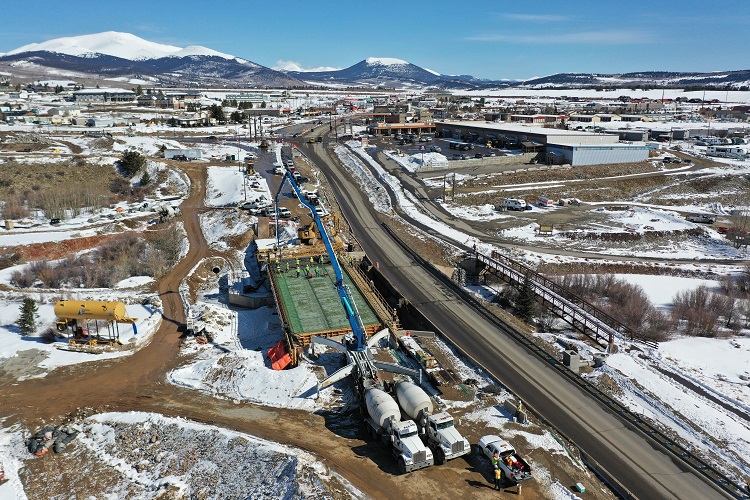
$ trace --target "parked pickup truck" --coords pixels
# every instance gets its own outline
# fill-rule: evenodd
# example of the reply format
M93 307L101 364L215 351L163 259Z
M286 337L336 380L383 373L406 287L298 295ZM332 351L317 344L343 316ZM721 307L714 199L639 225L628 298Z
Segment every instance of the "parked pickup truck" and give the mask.
M503 479L519 483L532 477L532 470L528 463L519 455L509 442L496 435L488 435L482 437L479 441L478 446L484 456L491 461L496 451L498 454L498 464L502 474Z
M713 224L716 218L711 215L705 214L690 214L686 216L686 220L696 223L700 223Z

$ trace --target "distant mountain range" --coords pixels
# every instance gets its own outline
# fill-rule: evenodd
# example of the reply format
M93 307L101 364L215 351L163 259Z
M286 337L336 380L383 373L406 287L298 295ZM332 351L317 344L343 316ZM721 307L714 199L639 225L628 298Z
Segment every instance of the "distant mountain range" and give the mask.
M489 85L494 87L503 86L508 86L508 82L501 82L478 79L467 75L448 76L418 66L403 60L391 58L368 58L347 68L332 71L314 72L289 71L288 74L305 81L332 85L352 85L368 87L408 88L421 89L427 88L450 89L473 89L482 88Z
M0 55L0 69L18 78L42 80L61 77L119 81L132 85L140 81L170 86L208 86L286 88L313 86L387 88L422 90L488 90L512 87L527 88L658 87L746 87L750 85L750 70L704 73L674 72L648 72L613 74L563 73L521 81L480 79L469 75L444 75L399 59L389 58L368 58L344 69L324 71L288 71L272 69L242 58L199 46L179 47L151 42L128 33L105 32L96 34L62 38L27 45Z

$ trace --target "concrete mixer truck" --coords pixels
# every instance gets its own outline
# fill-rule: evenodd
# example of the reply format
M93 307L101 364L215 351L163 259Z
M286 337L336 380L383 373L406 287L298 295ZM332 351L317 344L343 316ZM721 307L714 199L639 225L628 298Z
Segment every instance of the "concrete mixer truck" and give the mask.
M396 395L399 404L404 413L415 421L419 430L420 437L433 452L435 463L441 465L446 461L469 453L471 449L468 440L463 437L455 427L453 418L448 412L441 412L434 414L432 400L423 389L409 381L398 381L396 385Z
M390 448L394 456L398 461L398 469L401 474L428 467L434 464L432 451L423 444L418 435L418 430L416 424L410 420L401 421L401 414L398 404L389 394L377 388L370 388L365 391L365 402L368 416L364 419L368 428L373 437Z

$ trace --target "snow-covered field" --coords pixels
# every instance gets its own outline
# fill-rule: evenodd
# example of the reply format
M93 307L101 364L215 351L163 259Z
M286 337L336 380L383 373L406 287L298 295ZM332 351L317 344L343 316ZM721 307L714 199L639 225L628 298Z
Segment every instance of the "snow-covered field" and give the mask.
M38 488L51 498L62 498L75 491L75 482L100 476L110 478L98 487L97 497L113 499L191 498L283 498L328 499L345 497L364 498L363 494L334 472L330 471L309 453L242 433L177 418L172 418L150 413L132 412L96 414L85 420L76 439L76 451L55 456L62 472L52 477L36 477L37 481L47 482L47 488ZM7 483L0 485L0 499L28 499L21 482L23 463L27 458L19 429L0 429L0 463L4 465ZM87 474L79 474L81 462L88 463ZM65 491L61 473L73 489Z
M119 338L123 345L121 349L95 354L59 349L67 345L61 340L51 344L45 343L38 337L29 337L21 335L15 324L20 314L21 300L17 295L6 292L0 296L0 362L5 370L10 371L19 379L44 376L55 367L130 355L150 342L161 321L161 311L157 306L141 304L140 294L124 291L102 290L98 293L92 290L74 291L75 300L88 300L121 301L125 302L128 316L136 318L135 329L129 325L119 325ZM56 318L53 311L57 294L52 291L46 293L32 294L31 297L37 300L39 316L37 331L43 331L54 326ZM101 335L106 336L105 326ZM159 303L155 298L153 302Z
M100 457L103 466L120 477L111 486L111 498L151 498L158 488L170 488L188 495L201 492L194 478L213 474L275 496L314 498L330 495L318 480L311 480L304 470L327 481L332 476L309 455L239 433L149 414L103 414L85 421L79 446ZM750 425L724 407L750 412L750 387L744 377L750 376L750 341L745 337L728 339L677 339L662 343L658 350L620 352L609 357L606 365L593 371L590 377L609 376L622 389L622 399L636 411L646 414L713 458L727 462L738 475L750 475ZM278 372L271 369L265 352L284 335L278 316L271 307L247 310L227 306L216 287L205 288L193 308L215 335L211 349L187 342L183 353L191 359L168 375L172 383L227 399L312 411L332 401L330 394L315 402L316 369L306 362L294 369ZM357 177L378 211L396 218L384 185L393 192L400 210L456 242L476 246L487 254L495 248L440 222L371 157L356 141L334 149L344 165ZM21 296L13 291L0 294L0 363L17 358L17 365L29 365L27 376L44 376L52 367L126 354L133 350L95 355L62 351L35 338L22 338L14 324L18 316ZM127 347L139 348L147 344L159 325L159 306L143 305L141 287L147 280L136 277L121 286L134 289L70 291L77 298L127 301L129 315L137 317L138 336L124 328L120 336ZM209 167L206 204L215 207L236 207L251 196L271 196L263 177L245 179L237 166ZM601 230L633 232L684 230L695 226L665 207L640 207L619 213L591 207L607 221ZM524 438L530 448L564 456L566 452L551 434L512 427L499 395L496 404L464 414L461 421L500 430L506 436ZM0 461L11 481L0 487L0 497L25 498L18 475L27 454L20 450L20 429L4 429L0 435ZM211 246L226 250L225 238L245 232L252 219L231 210L216 210L201 216L201 226ZM21 240L0 234L0 246L75 237L93 230L85 217L70 220L54 229L37 227L21 228ZM627 275L622 277L640 283L659 307L667 307L676 292L694 288L706 280ZM674 258L742 258L744 254L727 250L717 241L694 249L675 244L658 250L643 250L643 256L670 256ZM183 441L201 436L210 443L198 458L175 473L175 465L184 455L167 456L165 449L174 450L168 443L158 448L167 435ZM554 499L578 498L543 468L536 468L538 480ZM505 216L486 206L466 208L445 204L456 217L483 221ZM40 325L52 325L55 291L34 293L40 300ZM169 142L158 138L127 138L122 146L150 153ZM488 381L478 369L464 362L445 347L462 377ZM704 389L723 404L684 389L667 371ZM532 225L510 230L507 236L530 242L537 238ZM143 441L129 451L112 445L117 435L135 436ZM206 148L206 155L236 154L234 144ZM0 271L0 283L8 284L12 268ZM553 343L559 334L541 332L540 336ZM359 497L363 494L345 485L346 496ZM553 258L526 251L528 260ZM243 182L258 181L258 189L243 189ZM162 456L163 460L145 464L144 457ZM463 404L446 400L448 407L459 408ZM714 442L727 443L717 450ZM585 354L588 348L581 342L580 348ZM88 147L88 141L76 143Z
M212 333L216 349L207 349L196 343L183 352L195 354L191 361L170 373L168 377L173 384L196 389L229 399L252 402L269 406L296 408L314 411L320 403L315 401L317 378L315 373L307 363L295 368L281 371L272 370L266 353L274 344L283 339L283 330L275 309L266 307L253 310L238 308L228 309L226 305L204 297L199 305L204 323ZM205 295L217 296L218 289Z

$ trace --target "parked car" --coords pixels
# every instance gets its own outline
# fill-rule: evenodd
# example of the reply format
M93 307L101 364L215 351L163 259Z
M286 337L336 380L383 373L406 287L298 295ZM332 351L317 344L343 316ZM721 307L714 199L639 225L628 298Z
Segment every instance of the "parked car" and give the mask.
M478 152L479 153L475 153L474 157L478 159L480 159L484 157L484 155L483 154Z
M485 156L490 157L495 157L496 155L497 154L493 151L489 151L485 153Z
M711 215L707 214L689 214L686 218L688 221L696 223L702 223L711 224L715 223L715 217Z
M438 153L442 152L441 148L438 146L431 146L430 149L431 152L438 152Z
M278 209L279 217L282 218L287 219L292 217L290 210L285 207L279 207Z

